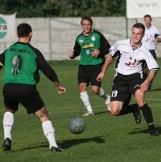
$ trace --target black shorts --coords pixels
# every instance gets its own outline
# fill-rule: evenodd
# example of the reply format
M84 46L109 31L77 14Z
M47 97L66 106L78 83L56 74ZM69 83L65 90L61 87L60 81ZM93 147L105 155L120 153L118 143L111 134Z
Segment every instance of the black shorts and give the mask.
M101 87L101 82L96 80L96 79L98 75L101 71L102 70L101 65L79 65L78 78L78 84L83 83L87 83L88 86L90 82L92 84L90 85Z
M43 101L40 96L38 90L37 92L36 86L32 85L14 84L6 84L3 88L4 103L6 107L17 112L19 103L21 103L26 109L28 114L33 113L34 113L39 110L43 107L45 106Z
M130 99L132 94L134 95L137 89L139 89L140 84L142 84L144 80L143 76L140 74L139 73L130 75L124 75L117 73L117 74L114 79L113 83L114 83L112 88L111 101L121 101L125 103L130 101L128 100Z

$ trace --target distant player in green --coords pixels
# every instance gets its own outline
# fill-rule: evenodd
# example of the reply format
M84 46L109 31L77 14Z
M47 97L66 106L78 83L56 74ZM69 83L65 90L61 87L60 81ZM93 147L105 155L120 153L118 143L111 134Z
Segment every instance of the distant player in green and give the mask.
M44 103L39 94L36 88L36 84L38 83L40 78L39 75L39 70L43 72L55 85L57 89L59 94L64 94L66 91L65 87L61 86L58 80L58 78L55 72L49 65L44 58L40 51L29 44L32 37L32 29L30 25L25 23L21 23L17 28L18 42L17 42L11 46L5 51L0 55L0 65L1 69L4 65L4 74L3 79L4 85L3 92L5 108L5 111L3 119L4 137L4 142L2 147L4 151L11 151L11 143L12 137L11 133L14 122L14 115L18 108L19 102L25 107L28 114L32 113L41 121L44 134L47 138L49 142L49 146L52 151L60 152L64 150L57 145L55 138L54 128L53 127L46 108Z
M104 98L104 99L109 111L110 111L110 96L106 94L104 90L101 87L101 82L96 80L97 76L101 71L102 67L102 65L104 62L104 58L109 52L110 45L103 35L99 32L95 30L92 29L92 25L93 23L91 18L89 17L83 17L81 21L81 26L82 24L83 31L76 39L76 41L73 50L69 53L69 57L72 59L80 55L80 59L78 75L78 81L80 92L80 97L84 104L87 110L87 112L82 116L85 116L94 115L92 107L90 103L88 94L87 93L87 87L91 82L92 90L93 92L98 95Z

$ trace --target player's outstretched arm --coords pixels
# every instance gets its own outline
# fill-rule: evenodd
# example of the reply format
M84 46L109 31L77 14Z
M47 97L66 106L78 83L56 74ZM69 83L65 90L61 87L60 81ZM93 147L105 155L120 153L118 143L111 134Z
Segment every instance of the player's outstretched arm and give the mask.
M102 70L99 75L98 75L96 79L97 81L101 81L103 78L107 69L112 62L113 59L111 55L109 53L106 57L105 62L103 66Z

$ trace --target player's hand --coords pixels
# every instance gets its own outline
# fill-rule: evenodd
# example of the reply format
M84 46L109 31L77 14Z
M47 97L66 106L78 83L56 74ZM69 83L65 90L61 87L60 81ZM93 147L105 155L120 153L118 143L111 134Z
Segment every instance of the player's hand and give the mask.
M74 55L74 50L73 50L69 52L69 56L71 59Z
M58 86L60 87L57 87L58 93L60 95L64 94L65 92L66 94L66 88L62 86Z
M93 57L97 58L100 53L100 50L97 49L93 49L93 52L91 53L92 57Z
M156 39L152 41L154 42L153 43L157 44L158 42L158 40Z
M97 76L96 80L99 81L101 81L103 79L104 75L104 73L102 72Z
M140 86L140 89L144 92L146 92L147 91L150 84L149 82L145 80Z

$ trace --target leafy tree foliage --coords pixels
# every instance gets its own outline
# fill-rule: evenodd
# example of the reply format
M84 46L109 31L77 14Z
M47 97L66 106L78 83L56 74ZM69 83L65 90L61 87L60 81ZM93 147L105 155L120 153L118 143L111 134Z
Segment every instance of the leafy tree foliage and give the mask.
M91 16L124 16L125 12L125 0L0 0L1 2L0 8L0 12L4 14L10 14L16 12L17 12L17 17L70 17Z

